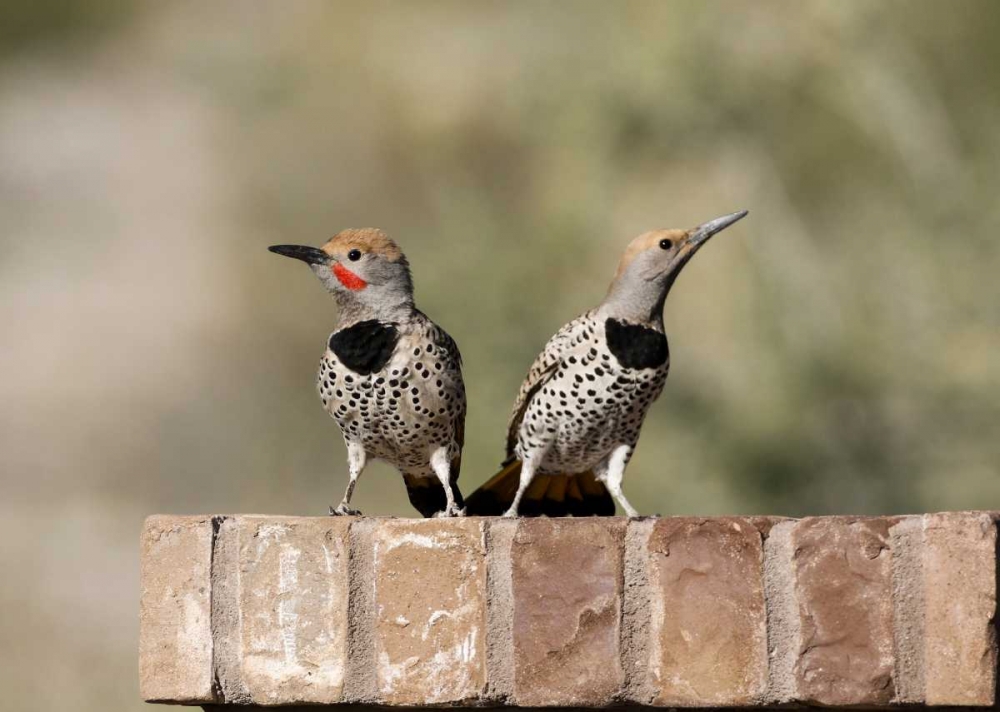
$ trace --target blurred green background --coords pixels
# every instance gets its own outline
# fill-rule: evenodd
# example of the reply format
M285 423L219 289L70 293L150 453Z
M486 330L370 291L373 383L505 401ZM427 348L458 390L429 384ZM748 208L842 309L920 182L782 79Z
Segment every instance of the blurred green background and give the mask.
M887 513L1000 507L1000 8L997 2L251 3L4 2L0 5L0 471L0 683L6 709L136 710L137 552L141 518L152 512L249 512L322 514L345 485L344 448L313 390L314 372L336 309L306 268L266 252L273 242L319 244L345 226L381 226L401 242L414 267L419 305L455 337L464 352L470 403L462 487L470 492L500 460L508 410L529 363L555 329L602 298L627 240L652 227L685 227L745 207L752 215L703 250L681 277L665 307L673 373L653 410L625 482L630 500L646 513ZM376 463L361 481L356 502L367 513L410 515L398 476Z

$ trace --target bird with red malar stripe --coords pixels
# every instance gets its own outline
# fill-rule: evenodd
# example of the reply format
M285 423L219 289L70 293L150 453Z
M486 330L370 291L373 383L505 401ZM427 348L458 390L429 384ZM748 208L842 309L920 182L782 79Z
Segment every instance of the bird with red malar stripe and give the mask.
M350 507L354 489L369 459L381 459L396 467L403 476L411 504L424 516L460 516L464 514L462 495L457 485L464 441L466 398L459 350L452 337L415 307L412 280L408 262L397 244L379 229L368 228L343 230L320 248L295 245L270 246L271 252L306 262L340 306L339 323L328 338L317 376L317 389L324 408L337 423L346 442L349 480L341 503L329 509L331 515L356 515L361 513Z

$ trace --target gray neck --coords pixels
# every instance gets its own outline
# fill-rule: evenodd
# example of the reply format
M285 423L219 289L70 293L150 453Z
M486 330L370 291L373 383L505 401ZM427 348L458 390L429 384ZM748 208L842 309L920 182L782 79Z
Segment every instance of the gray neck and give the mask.
M605 316L663 329L663 310L666 297L672 280L661 279L649 280L626 273L612 284L610 291L602 304L602 310Z
M412 294L402 289L393 289L387 286L373 291L370 287L360 294L339 290L333 293L339 307L338 329L366 320L375 320L385 322L406 322L416 310Z

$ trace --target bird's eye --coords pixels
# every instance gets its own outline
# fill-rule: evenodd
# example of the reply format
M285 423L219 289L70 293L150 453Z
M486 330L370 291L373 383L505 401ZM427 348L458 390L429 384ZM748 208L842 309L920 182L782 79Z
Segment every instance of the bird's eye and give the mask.
M665 238L659 242L659 247L664 250L670 250L673 246L673 241Z
M349 260L353 261L357 261L361 258L362 254L359 249L352 249L347 255Z

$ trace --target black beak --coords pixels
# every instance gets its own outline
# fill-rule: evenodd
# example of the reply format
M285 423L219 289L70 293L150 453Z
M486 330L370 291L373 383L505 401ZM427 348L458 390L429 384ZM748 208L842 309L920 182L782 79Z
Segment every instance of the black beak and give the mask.
M712 236L730 226L744 217L749 213L746 209L741 211L717 218L701 225L691 231L690 241L695 245L699 245L705 242Z
M330 258L328 254L317 248L305 246L291 245L275 245L268 248L271 252L288 257L303 261L311 265L318 264L325 264L329 262Z

